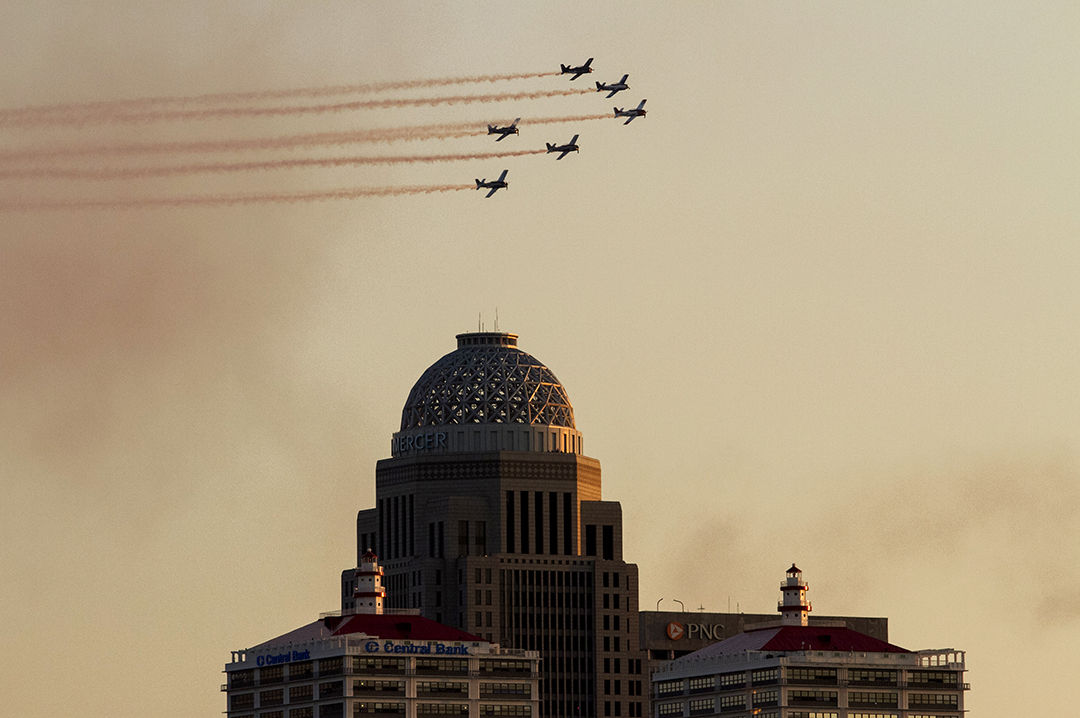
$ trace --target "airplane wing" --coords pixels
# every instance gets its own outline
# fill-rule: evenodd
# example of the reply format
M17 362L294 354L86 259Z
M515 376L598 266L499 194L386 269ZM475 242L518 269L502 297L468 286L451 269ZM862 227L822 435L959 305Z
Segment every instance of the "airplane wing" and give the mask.
M561 152L561 153L556 159L556 160L560 160L564 158L569 152L569 150L565 150Z
M629 75L628 74L624 74L624 75L618 84L625 84L627 80Z
M506 177L508 173L508 169L504 169L498 179L499 182L505 181Z
M629 124L634 118L635 120L636 115L632 115L628 117L628 119L624 122L624 126Z
M497 143L508 136L508 133L500 133L500 135L496 140Z
M609 94L607 95L605 99L609 99L619 92L620 90L615 89L617 90L611 90Z
M578 140L579 136L578 134L575 134L568 144L572 145L576 144L577 140Z
M585 74L583 72L579 72L575 74L569 79L572 81L578 79L583 74Z
M646 101L644 98L639 104L636 109L641 110L639 109L643 109L644 106Z
M485 198L489 198L497 191L498 187L493 187L485 196Z

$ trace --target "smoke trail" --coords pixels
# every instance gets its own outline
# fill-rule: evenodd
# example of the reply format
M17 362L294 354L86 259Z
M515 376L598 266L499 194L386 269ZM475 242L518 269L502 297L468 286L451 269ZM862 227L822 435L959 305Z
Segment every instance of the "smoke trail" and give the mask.
M65 179L110 180L157 177L192 174L285 169L307 167L334 167L363 165L433 163L526 156L546 153L545 149L532 149L482 153L390 156L356 156L321 158L305 158L262 161L206 163L168 166L90 169L60 168L21 168L0 170L0 179Z
M336 146L352 144L453 138L486 134L486 126L481 122L459 123L383 128L367 130L315 133L263 138L184 142L134 143L97 145L74 145L55 147L42 146L0 151L0 163L27 160L41 160L62 157L114 155L161 154L167 153L184 154L231 151L290 149L297 147ZM609 113L571 116L527 118L522 120L521 126L588 121L611 118Z
M0 110L0 122L22 118L41 117L53 114L87 113L91 114L120 112L159 105L205 104L297 98L313 98L337 95L373 93L396 90L439 87L466 84L492 83L511 80L540 78L560 75L558 72L532 72L467 76L359 84L349 84L279 90L215 93L187 96L162 96L79 103L70 103L13 108Z
M465 104L546 98L591 93L587 88L470 95L460 95L419 98L371 100L296 106L219 108L188 110L172 110L125 113L89 113L59 114L55 116L14 117L0 118L0 125L33 126L58 125L77 125L109 123L140 123L171 120L266 116L280 116L331 113L356 110L416 106L434 106L446 104Z
M220 195L125 199L87 200L37 200L0 202L0 211L43 211L111 209L130 209L160 207L223 206L260 203L295 203L379 196L390 196L428 194L475 189L471 184L353 188L301 193Z

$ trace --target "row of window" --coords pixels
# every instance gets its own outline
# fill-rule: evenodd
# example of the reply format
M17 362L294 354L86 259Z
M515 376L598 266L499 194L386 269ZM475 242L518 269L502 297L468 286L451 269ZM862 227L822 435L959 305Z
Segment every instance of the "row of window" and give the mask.
M714 675L693 677L687 680L685 687L689 694L727 688L737 689L746 685L746 672L737 672ZM837 685L839 672L834 668L806 667L787 667L784 674L785 682L794 684ZM914 687L928 687L955 688L959 686L959 673L954 671L909 671L906 685ZM848 669L848 680L851 685L882 686L897 686L898 670ZM755 685L779 682L780 674L777 668L751 671L750 682ZM656 684L657 695L662 696L680 693L684 690L684 682L680 680L660 681Z

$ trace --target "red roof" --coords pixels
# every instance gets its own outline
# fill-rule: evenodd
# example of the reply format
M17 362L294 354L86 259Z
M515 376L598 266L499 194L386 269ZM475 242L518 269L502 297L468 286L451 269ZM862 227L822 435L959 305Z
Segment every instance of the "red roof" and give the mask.
M752 651L792 652L799 651L833 651L879 653L911 653L906 649L844 627L811 626L778 626L747 631L711 645L678 660L703 658Z
M418 615L368 614L356 614L324 619L332 635L340 635L354 633L361 633L385 639L400 639L446 641L480 642L485 640L467 632L434 621Z
M466 642L486 642L482 638L436 622L418 615L368 614L355 614L343 616L332 616L310 623L255 646L251 650L292 643L299 643L329 638L333 636L360 633L383 639L407 639L419 641Z

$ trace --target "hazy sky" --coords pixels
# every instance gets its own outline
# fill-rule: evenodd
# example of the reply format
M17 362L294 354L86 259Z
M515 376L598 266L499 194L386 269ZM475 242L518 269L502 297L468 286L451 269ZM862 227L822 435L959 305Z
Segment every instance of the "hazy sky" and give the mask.
M354 512L372 504L375 460L387 456L411 383L484 314L552 368L568 389L588 454L603 462L605 498L623 503L626 557L640 566L641 604L771 612L784 569L794 560L805 570L817 613L889 616L891 641L911 649L953 647L967 651L972 716L1069 715L1074 702L1066 689L1080 668L1080 131L1080 5L980 2L723 3L279 3L0 3L2 108L508 74L541 74L595 56L593 76L537 78L259 102L260 106L561 90L630 73L630 90L609 101L597 93L508 101L251 117L55 124L55 114L0 112L0 204L469 184L509 167L510 188L487 201L475 190L316 202L98 210L0 211L0 646L0 695L11 716L208 716L224 710L220 671L230 654L338 607L338 571L355 563ZM196 154L50 156L49 151L111 144L238 140L514 119L522 133L496 145L488 136ZM463 154L539 148L578 133L582 151L556 163L552 156L291 169L102 180L11 177L11 170L101 169L323 157ZM648 97L648 116L626 127L612 119L530 125L529 118L601 114Z

